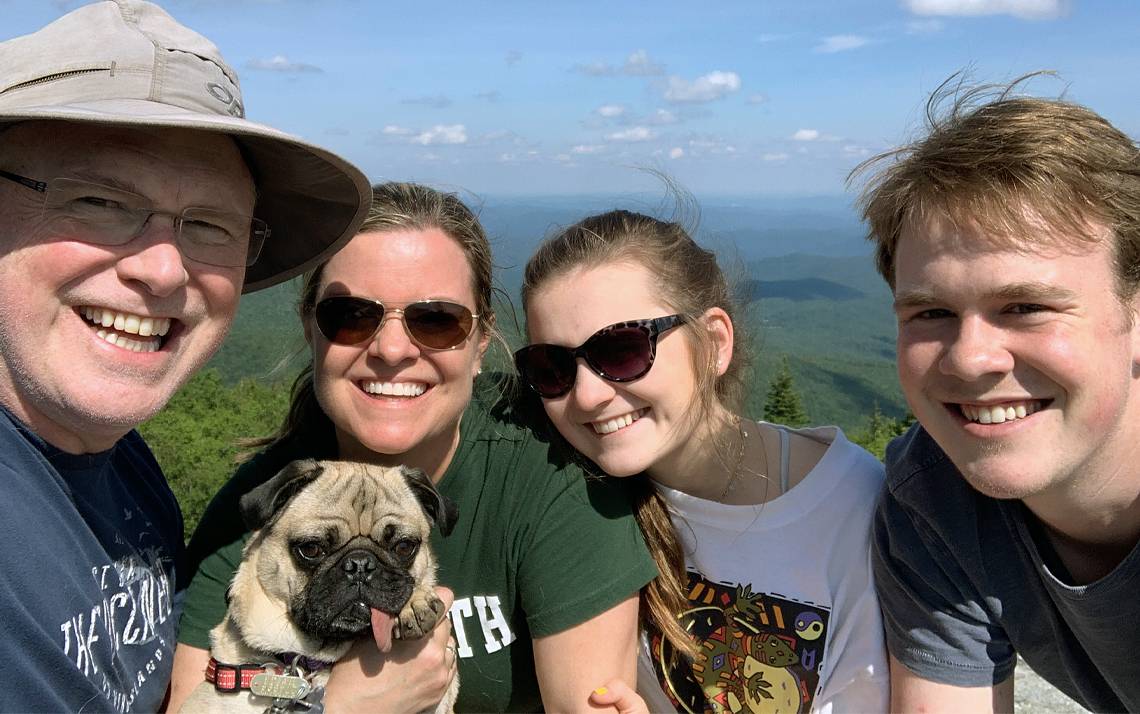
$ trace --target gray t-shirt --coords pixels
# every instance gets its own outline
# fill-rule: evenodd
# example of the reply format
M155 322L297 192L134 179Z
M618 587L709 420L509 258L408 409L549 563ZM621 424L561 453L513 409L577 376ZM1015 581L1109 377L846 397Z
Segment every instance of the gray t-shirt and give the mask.
M899 661L924 679L960 686L988 686L1011 677L1019 653L1036 673L1087 708L1096 711L1140 711L1140 577L1140 548L1135 548L1113 572L1090 585L1070 586L1071 578L1039 531L1037 521L1020 501L990 499L971 488L931 437L918 424L888 447L886 463L887 484L877 509L873 548L874 573L884 615L889 650Z

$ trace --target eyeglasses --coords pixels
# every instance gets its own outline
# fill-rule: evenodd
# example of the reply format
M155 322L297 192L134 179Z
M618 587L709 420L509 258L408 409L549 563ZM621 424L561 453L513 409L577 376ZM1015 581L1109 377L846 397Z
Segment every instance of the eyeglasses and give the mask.
M162 215L172 217L178 248L185 257L205 264L222 267L250 266L255 262L271 230L261 219L212 209L189 207L176 214L153 209L146 198L124 190L69 178L58 178L47 181L40 181L0 170L0 177L14 182L43 194L43 210L46 215L61 222L68 234L77 240L96 245L116 246L126 244L142 233L152 215Z
M432 350L447 350L456 348L463 344L471 333L479 316L462 305L446 301L423 301L411 303L402 308L388 307L378 301L352 296L334 296L325 298L316 305L314 312L316 325L322 334L331 342L342 345L355 345L371 340L381 327L386 313L401 315L405 329L411 340L420 346Z
M542 397L550 399L565 395L573 388L577 372L577 359L582 358L590 369L604 379L618 383L636 380L648 373L653 364L659 335L685 322L685 317L676 314L664 317L617 323L598 330L581 345L573 348L550 344L532 344L514 352L515 364L523 380Z

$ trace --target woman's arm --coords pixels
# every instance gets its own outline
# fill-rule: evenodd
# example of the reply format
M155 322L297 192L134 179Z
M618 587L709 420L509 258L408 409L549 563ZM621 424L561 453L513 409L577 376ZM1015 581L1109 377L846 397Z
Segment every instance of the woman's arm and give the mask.
M180 711L183 703L197 685L205 681L205 672L209 659L209 654L208 650L181 643L176 646L172 668L172 672L169 695L165 712L176 714Z
M619 678L633 688L636 678L636 667L639 600L636 593L622 602L592 618L559 633L535 639L533 643L536 672L545 709L549 712L597 712L589 703L590 694L603 683Z

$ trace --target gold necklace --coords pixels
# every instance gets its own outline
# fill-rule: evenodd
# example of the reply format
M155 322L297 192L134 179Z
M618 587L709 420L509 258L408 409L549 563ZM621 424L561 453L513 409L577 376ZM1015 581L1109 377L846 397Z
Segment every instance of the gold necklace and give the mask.
M748 434L743 417L737 417L737 425L740 437L740 445L734 468L727 480L724 488L717 500L723 503L725 499L739 481L746 449ZM762 433L760 433L761 444L764 456L764 463L767 463L766 445L764 442ZM756 473L761 477L763 474Z

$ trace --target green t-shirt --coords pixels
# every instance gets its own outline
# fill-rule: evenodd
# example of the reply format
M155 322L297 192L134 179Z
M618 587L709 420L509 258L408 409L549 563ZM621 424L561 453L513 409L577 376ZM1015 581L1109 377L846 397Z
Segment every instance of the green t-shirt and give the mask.
M656 570L631 512L630 499L621 480L588 478L578 466L568 462L560 449L541 440L523 422L534 420L506 401L475 398L462 418L460 447L437 487L458 505L459 520L449 538L433 531L432 545L439 561L439 581L456 592L450 613L459 655L460 692L457 711L541 711L541 700L534 670L531 639L563 631L617 605L654 577ZM226 592L248 535L238 512L238 498L296 458L335 458L335 441L329 424L303 441L266 450L240 468L209 505L189 545L190 580L178 641L208 649L208 631L224 617Z

